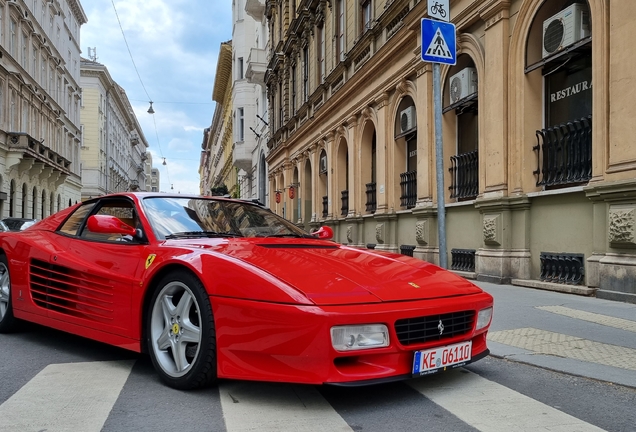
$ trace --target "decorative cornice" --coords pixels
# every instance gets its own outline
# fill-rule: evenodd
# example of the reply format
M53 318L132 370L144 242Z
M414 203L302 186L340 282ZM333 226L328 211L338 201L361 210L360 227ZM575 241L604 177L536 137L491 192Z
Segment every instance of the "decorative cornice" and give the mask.
M387 106L389 99L389 95L387 92L383 92L382 94L375 99L376 109L381 109Z
M509 19L510 0L491 0L483 7L479 11L479 15L481 19L485 22L485 29L487 29L503 19Z

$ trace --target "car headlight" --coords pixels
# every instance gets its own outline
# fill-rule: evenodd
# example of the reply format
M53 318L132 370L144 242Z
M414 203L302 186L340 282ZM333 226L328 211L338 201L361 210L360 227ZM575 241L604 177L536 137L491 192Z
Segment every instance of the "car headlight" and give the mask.
M370 349L371 348L385 347L389 345L389 336L387 326L382 324L374 324L370 325L342 326L331 327L331 338L334 349L338 351L346 351Z
M488 307L488 308L483 309L478 312L476 328L477 331L482 329L488 326L491 320L492 316L493 309L492 307Z

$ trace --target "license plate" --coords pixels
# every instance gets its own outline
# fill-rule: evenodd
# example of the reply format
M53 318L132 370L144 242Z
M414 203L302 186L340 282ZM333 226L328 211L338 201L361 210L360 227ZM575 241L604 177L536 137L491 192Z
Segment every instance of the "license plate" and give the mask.
M415 351L412 374L418 376L434 373L449 367L457 367L462 366L470 361L471 355L472 342L469 341L461 343L419 351Z

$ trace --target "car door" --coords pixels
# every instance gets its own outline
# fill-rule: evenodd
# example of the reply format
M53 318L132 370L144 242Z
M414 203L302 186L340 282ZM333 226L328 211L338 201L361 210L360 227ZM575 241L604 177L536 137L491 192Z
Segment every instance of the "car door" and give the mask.
M68 290L63 302L49 309L49 316L58 319L125 337L138 338L138 325L131 324L131 301L134 289L139 289L146 256L147 243L144 238L128 238L119 234L110 235L90 232L86 223L88 216L96 214L112 215L133 226L139 223L134 202L124 197L105 198L97 202L91 210L79 224L64 224L59 231L60 243L64 245L63 250L52 256L51 264L59 273L67 275L66 286Z

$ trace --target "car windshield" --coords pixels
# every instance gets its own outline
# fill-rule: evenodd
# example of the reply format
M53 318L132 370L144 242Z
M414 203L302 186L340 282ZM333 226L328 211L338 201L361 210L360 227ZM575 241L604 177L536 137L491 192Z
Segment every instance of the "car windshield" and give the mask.
M144 210L157 237L161 239L203 237L300 237L315 238L304 231L265 208L246 202L218 200L206 198L153 197L142 200Z

